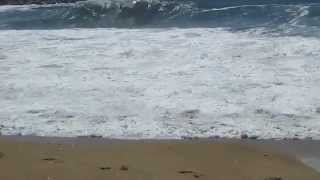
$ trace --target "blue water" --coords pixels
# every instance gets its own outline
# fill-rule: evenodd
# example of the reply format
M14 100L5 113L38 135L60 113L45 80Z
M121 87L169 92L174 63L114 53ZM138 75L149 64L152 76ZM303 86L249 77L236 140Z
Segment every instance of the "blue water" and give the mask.
M235 31L259 28L271 32L294 35L318 35L320 26L320 4L318 0L226 0L222 1L212 0L173 0L143 1L135 2L128 0L98 0L94 1L79 2L74 4L43 5L41 6L35 5L31 6L27 5L22 8L20 6L12 7L0 7L0 29L49 29L114 27L119 28L182 27L218 27L227 28Z

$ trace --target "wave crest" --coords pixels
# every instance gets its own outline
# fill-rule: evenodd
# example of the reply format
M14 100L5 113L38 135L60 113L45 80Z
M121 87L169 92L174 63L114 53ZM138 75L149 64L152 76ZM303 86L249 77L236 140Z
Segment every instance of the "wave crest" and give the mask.
M295 0L287 1L276 0L277 4L271 3L276 1L270 0L265 2L260 0L256 1L238 1L231 3L231 1L218 2L207 0L140 0L91 0L72 4L40 5L16 6L8 6L0 7L0 28L5 29L72 28L122 27L126 28L141 27L194 27L198 26L205 27L223 27L237 30L241 29L260 28L270 28L274 30L280 30L290 31L304 27L320 27L320 3L314 3L310 0L306 1L302 4Z

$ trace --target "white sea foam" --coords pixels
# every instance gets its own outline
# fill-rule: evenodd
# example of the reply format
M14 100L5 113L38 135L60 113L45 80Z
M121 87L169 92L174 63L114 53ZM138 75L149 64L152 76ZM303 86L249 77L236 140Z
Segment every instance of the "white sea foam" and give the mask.
M196 29L91 29L47 30L30 30L18 31L12 30L0 31L0 131L4 134L32 134L50 136L73 136L94 134L117 138L179 138L183 136L211 137L210 136L238 137L242 134L264 138L300 138L311 137L320 140L320 40L315 38L297 37L270 37L249 33L234 33L218 29L194 28Z
M34 9L40 8L57 7L71 7L76 5L73 3L59 3L57 4L45 4L39 5L35 4L25 5L1 5L0 8L0 13L8 12L13 11L19 12L20 11L30 11ZM77 3L75 4L79 4L81 3Z

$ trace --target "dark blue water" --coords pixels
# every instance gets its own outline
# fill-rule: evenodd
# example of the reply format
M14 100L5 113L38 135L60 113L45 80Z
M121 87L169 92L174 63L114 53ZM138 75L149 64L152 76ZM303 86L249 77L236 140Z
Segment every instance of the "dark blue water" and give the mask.
M0 29L49 29L72 28L102 28L106 27L125 28L180 27L218 27L227 28L234 31L261 28L269 31L290 34L318 35L320 27L320 4L319 0L219 0L173 0L143 1L135 2L127 0L95 0L99 3L91 1L80 2L73 4L64 4L37 6L30 6L0 7Z

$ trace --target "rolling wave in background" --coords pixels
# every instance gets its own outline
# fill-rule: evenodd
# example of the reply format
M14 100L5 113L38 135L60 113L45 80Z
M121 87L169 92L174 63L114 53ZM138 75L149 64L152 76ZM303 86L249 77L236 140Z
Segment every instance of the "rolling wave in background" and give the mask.
M261 28L269 32L282 33L293 35L300 34L310 36L319 35L320 21L320 4L315 0L293 0L289 1L279 0L236 0L230 1L194 0L144 0L140 1L118 0L90 0L83 2L79 2L72 4L38 5L12 6L6 6L0 7L0 29L51 29L74 28L103 28L107 27L126 28L148 28L171 27L220 27L227 28L231 30L244 30L256 28Z

